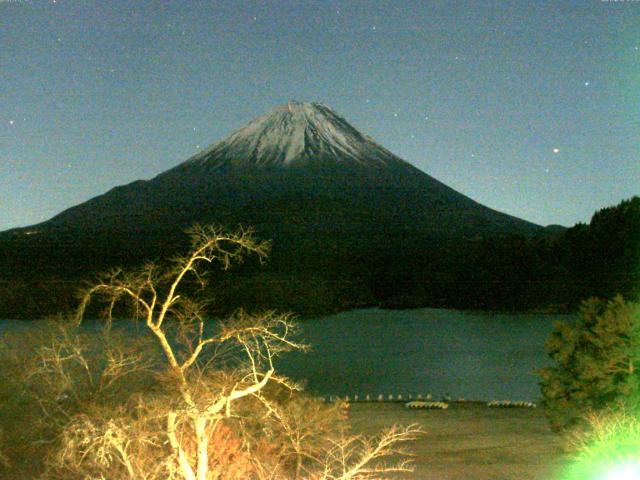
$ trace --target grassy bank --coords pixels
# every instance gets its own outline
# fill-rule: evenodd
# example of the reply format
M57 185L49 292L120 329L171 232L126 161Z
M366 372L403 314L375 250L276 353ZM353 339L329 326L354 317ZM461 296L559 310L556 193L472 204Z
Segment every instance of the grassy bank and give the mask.
M395 423L407 424L418 423L427 434L409 447L415 454L416 472L395 477L399 479L433 480L558 480L558 471L566 457L561 451L559 439L551 432L541 409L515 408L490 408L481 403L454 403L446 410L409 410L401 403L371 403L352 403L348 414L354 432L373 436L383 428Z

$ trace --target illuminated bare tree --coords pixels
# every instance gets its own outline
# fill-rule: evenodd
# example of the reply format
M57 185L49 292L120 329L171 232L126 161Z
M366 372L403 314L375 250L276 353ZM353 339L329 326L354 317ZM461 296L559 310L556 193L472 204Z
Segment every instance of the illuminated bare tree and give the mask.
M61 436L61 446L51 460L51 477L63 472L68 478L105 478L206 480L240 478L297 478L337 480L380 478L385 472L406 471L410 467L404 460L394 466L375 466L380 458L399 453L393 446L418 435L417 428L392 429L375 442L346 435L343 429L331 429L326 422L314 425L307 409L296 408L292 395L300 386L275 372L274 359L283 352L307 347L294 339L295 327L289 315L270 312L251 314L240 310L224 321L208 322L205 316L205 303L193 299L194 289L206 285L206 266L218 262L225 270L249 254L265 260L270 244L254 240L250 229L229 234L218 228L196 226L191 230L192 248L188 254L176 258L165 266L149 263L134 271L114 270L102 276L84 291L76 319L78 325L84 320L90 301L95 300L106 306L104 314L110 326L114 312L123 304L130 306L133 316L142 321L159 346L168 368L156 373L157 385L122 401L122 405L107 412L89 407L69 420ZM138 363L139 359L123 356L112 360L125 373L130 362ZM316 403L316 411L327 413L333 408Z

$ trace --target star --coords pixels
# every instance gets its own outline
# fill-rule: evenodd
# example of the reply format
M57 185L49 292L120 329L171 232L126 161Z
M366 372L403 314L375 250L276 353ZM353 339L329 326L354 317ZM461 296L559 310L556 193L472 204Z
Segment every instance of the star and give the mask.
M371 30L375 31L376 30L376 26L374 24L371 28Z
M9 124L12 125L13 125L15 121L13 120L9 120Z
M589 86L590 84L590 82L589 81L585 81L584 84L585 86Z
M554 154L558 154L560 151L560 149L558 148L553 148L553 152Z
M545 173L549 173L550 169L549 171L549 168L545 168Z
M398 113L397 112L393 114L395 116L393 117L398 117Z

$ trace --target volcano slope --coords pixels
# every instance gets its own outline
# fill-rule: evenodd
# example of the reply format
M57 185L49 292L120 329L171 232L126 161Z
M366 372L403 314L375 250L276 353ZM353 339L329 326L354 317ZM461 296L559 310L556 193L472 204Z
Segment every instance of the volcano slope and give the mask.
M272 306L303 311L325 311L370 304L472 306L483 279L478 277L476 244L486 238L545 236L544 228L481 205L402 160L360 132L324 104L290 102L257 119L184 162L150 180L141 180L119 187L58 214L44 223L0 233L0 264L3 270L5 297L0 314L15 316L22 308L32 315L67 306L72 291L80 279L114 265L130 265L151 259L166 258L187 247L184 229L195 223L254 227L257 237L273 240L273 252L267 268L248 264L226 280L212 282L218 305ZM48 289L58 291L57 296L36 293Z

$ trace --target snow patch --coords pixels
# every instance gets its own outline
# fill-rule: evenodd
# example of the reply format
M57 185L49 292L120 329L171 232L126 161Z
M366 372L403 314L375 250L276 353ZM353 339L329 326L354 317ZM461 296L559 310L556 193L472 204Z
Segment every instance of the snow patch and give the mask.
M323 104L291 101L269 113L255 119L226 138L189 159L186 163L208 164L217 165L227 163L238 165L251 165L288 166L301 161L312 162L320 159L325 162L329 159L337 163L354 163L365 165L385 166L392 162L404 162L366 136L359 132L345 120Z

